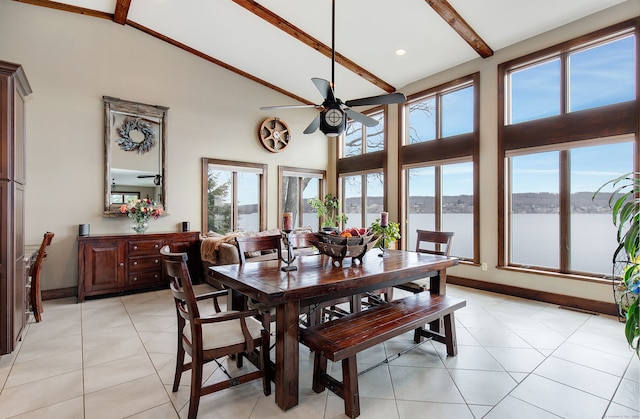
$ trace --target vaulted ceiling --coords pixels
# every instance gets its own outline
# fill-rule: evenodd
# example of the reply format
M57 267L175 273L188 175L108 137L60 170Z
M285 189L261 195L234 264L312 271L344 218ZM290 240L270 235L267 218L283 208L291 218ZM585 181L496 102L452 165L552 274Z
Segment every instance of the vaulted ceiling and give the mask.
M415 81L470 60L486 58L495 51L620 3L625 0L389 0L335 0L335 48L336 52L335 81L336 95L344 100L393 92ZM112 20L114 24L127 25L196 55L289 96L276 105L321 102L321 96L311 81L312 76L332 80L332 0L70 0L58 2L46 0L15 0L25 3L86 15L87 19L98 18ZM398 48L406 51L405 55L396 55Z

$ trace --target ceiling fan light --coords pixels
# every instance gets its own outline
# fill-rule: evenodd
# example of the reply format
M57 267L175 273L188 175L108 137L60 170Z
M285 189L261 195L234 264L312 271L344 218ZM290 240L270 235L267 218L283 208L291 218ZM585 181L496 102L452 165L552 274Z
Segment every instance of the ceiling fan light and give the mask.
M405 50L401 48L395 51L395 54L399 56L402 56L406 54L406 50Z

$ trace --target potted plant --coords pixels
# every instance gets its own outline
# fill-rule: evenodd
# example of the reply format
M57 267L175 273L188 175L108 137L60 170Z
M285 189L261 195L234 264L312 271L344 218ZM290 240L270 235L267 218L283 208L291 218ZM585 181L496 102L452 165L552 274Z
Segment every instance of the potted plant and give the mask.
M348 222L348 217L343 213L340 212L341 205L339 199L328 192L323 199L316 197L309 199L308 202L316 211L316 216L320 219L323 230L334 230L339 229L340 224Z
M609 205L612 210L613 222L617 229L617 239L618 245L613 254L613 261L619 260L620 253L626 254L627 263L623 271L617 290L616 302L624 313L626 318L625 327L625 336L631 348L635 350L636 354L640 357L640 310L639 306L640 294L640 171L623 175L604 184L595 192L594 197L601 192L604 187L611 185L614 189L609 199Z
M399 223L392 222L388 222L387 227L382 227L380 223L380 218L376 218L376 220L369 226L369 231L373 233L382 235L383 231L385 234L385 239L384 244L385 248L389 248L390 244L396 241L401 238L400 231L400 227ZM382 248L383 244L383 240L378 240L375 247L378 248Z

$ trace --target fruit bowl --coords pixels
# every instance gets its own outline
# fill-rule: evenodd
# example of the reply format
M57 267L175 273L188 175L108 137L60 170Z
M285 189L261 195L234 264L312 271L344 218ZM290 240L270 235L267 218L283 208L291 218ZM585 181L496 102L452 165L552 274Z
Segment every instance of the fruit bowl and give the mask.
M316 239L312 241L313 245L317 248L320 253L330 256L333 260L333 266L342 266L342 262L344 258L351 257L353 262L357 261L361 264L365 253L372 249L376 244L381 235L370 233L360 236L346 237L335 234L329 234L319 232L313 233Z

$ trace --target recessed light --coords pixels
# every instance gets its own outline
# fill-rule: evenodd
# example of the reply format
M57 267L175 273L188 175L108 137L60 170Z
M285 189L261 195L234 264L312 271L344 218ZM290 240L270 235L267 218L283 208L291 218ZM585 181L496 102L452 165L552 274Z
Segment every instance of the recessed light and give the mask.
M401 56L405 55L406 53L407 52L403 49L398 49L395 51L396 55Z

